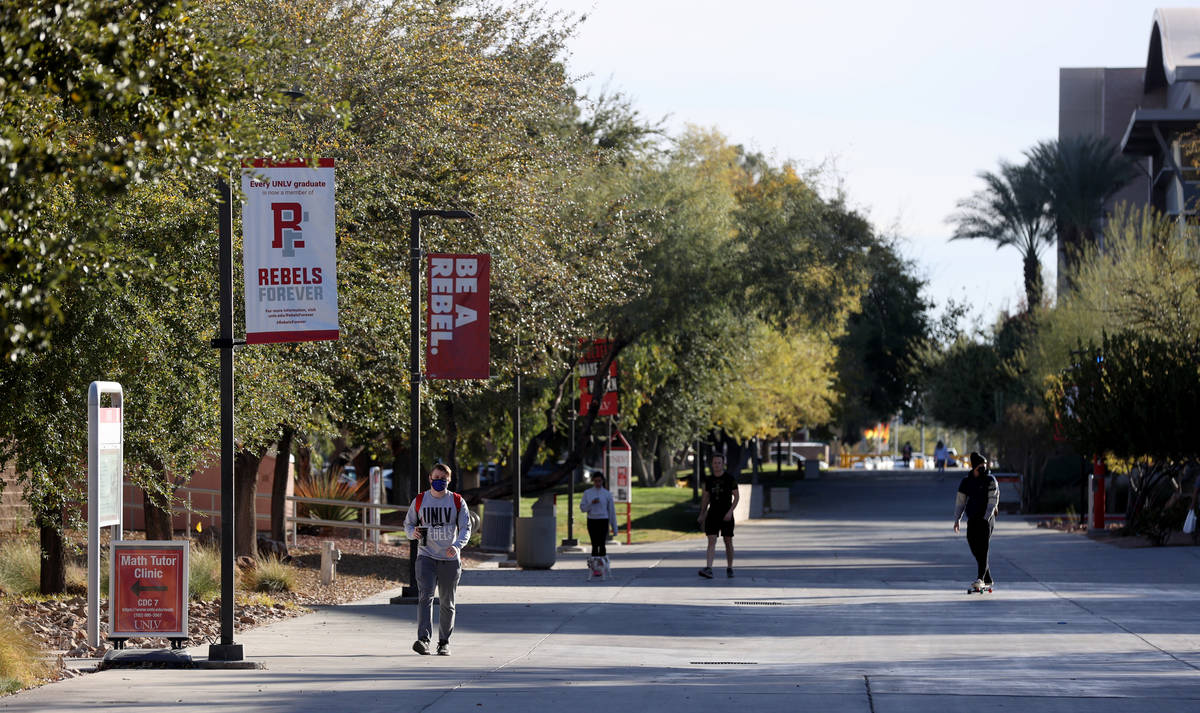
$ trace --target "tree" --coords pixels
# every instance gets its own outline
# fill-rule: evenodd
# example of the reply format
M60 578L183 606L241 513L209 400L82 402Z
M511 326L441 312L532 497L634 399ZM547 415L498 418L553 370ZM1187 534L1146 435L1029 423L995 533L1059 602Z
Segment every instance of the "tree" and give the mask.
M1105 202L1138 175L1138 167L1121 154L1118 147L1105 136L1082 135L1065 139L1040 142L1026 153L1032 167L1036 171L1057 224L1060 241L1064 243L1068 268L1073 268L1082 249L1096 244L1096 232L1103 217Z
M1030 163L1016 165L1001 160L998 173L983 171L978 176L985 184L985 188L958 203L958 212L949 219L957 225L952 239L985 239L994 242L998 249L1010 246L1017 248L1022 255L1026 301L1026 310L1031 312L1042 304L1043 288L1039 255L1043 246L1052 244L1055 238L1052 219L1048 213L1049 194L1038 170Z

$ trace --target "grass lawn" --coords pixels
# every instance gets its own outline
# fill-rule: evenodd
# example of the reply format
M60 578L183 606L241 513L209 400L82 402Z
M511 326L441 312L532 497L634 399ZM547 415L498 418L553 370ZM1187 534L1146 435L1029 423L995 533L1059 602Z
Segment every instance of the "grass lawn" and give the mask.
M696 520L698 513L698 503L693 503L691 488L650 488L634 487L632 509L632 542L636 543L668 540L688 535L700 536ZM567 490L564 485L549 491L557 494L557 520L559 541L567 537ZM573 506L574 516L574 537L584 545L589 541L586 530L586 515L577 509L582 489L577 489ZM620 530L619 541L625 542L626 504L615 503ZM532 506L538 497L523 497L521 501L521 517L532 516Z

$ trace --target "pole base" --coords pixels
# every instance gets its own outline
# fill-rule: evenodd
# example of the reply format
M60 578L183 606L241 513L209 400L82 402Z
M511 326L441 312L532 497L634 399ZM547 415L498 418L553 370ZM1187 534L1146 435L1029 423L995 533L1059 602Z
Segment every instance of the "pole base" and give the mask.
M578 539L574 538L564 538L560 543L562 547L578 547L579 545Z
M418 589L414 586L408 585L404 585L401 590L401 594L393 597L389 599L390 604L414 604L418 603L419 594Z
M243 648L241 644L210 644L208 656L209 661L241 661L244 659Z

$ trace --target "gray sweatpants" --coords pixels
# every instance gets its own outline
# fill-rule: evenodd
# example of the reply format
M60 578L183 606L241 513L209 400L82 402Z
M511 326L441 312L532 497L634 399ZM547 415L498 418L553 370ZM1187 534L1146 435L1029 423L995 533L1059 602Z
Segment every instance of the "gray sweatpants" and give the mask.
M455 618L455 599L456 589L461 577L461 563L460 559L450 560L439 560L424 556L419 556L416 565L416 572L418 592L418 625L417 638L429 643L432 633L432 606L435 590L440 600L439 615L439 642L448 642L453 631Z

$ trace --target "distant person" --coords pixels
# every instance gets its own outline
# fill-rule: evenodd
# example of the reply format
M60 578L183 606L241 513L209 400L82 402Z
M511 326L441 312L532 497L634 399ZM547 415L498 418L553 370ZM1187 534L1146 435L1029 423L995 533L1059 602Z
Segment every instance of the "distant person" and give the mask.
M980 591L985 587L989 589L994 585L988 562L990 544L999 497L998 481L989 473L987 459L976 451L969 455L971 469L968 475L962 479L958 488L955 507L954 532L959 533L961 517L965 514L967 521L967 539L971 552L977 563L977 579L971 584L972 591Z
M604 475L597 473L591 477L592 487L584 492L581 497L580 510L587 514L587 529L591 542L591 555L589 559L589 570L597 572L597 563L604 577L609 576L611 570L606 550L606 540L610 531L615 538L617 531L617 521L614 500L610 492L605 487L606 483Z
M462 568L460 555L470 536L470 514L460 495L449 490L452 473L444 464L436 464L429 474L430 488L416 496L409 508L404 523L406 533L409 539L420 541L415 568L418 592L418 615L417 638L412 647L418 654L429 655L432 632L432 605L435 589L440 601L437 655L450 656L449 641L454 628L456 589L460 580Z
M911 442L906 442L902 449L902 456L905 469L906 468L910 467L910 463L912 456L913 450Z
M727 565L726 570L728 578L734 577L733 565L734 557L733 537L734 533L734 511L740 499L737 481L733 476L725 471L726 461L722 454L714 454L711 459L712 476L706 478L698 520L708 538L706 566L697 573L701 576L709 579L713 578L712 565L714 560L717 537L721 536L724 542Z
M934 452L934 460L939 482L944 475L946 465L948 458L948 450L943 442L944 441L938 440Z

